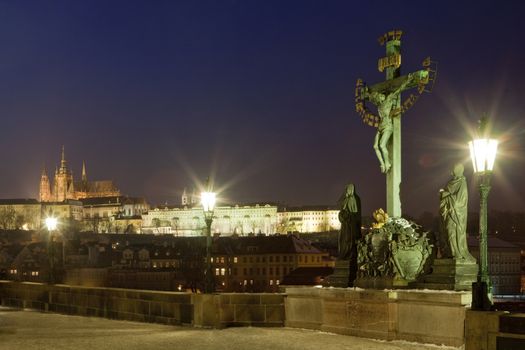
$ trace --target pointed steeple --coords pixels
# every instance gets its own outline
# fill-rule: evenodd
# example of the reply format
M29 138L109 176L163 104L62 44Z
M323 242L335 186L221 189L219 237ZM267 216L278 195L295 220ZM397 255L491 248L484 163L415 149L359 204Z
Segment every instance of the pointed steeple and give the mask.
M65 147L63 144L62 148L61 159L61 164L60 168L61 170L63 169L65 170L67 166L66 167L65 152Z
M87 182L87 175L86 170L85 161L83 161L82 168L82 182Z
M181 199L181 204L184 205L188 205L188 198L186 190L186 188L184 188L183 193Z
M39 189L39 198L40 202L48 202L52 200L51 195L50 181L49 180L46 169L45 164L43 166Z

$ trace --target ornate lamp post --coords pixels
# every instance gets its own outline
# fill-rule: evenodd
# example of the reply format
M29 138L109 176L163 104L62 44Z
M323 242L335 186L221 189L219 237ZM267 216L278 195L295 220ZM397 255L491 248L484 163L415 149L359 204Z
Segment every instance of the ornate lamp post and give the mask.
M479 127L479 132L478 137L469 142L470 153L473 165L474 172L479 178L480 201L479 224L479 269L477 278L477 282L473 283L473 291L472 310L489 310L492 304L490 293L490 283L488 275L488 258L487 235L487 200L490 189L490 179L495 162L498 144L498 140L489 138L486 132L486 119L481 119Z
M216 201L216 194L208 188L206 191L201 193L201 203L203 207L205 220L207 228L206 237L206 260L205 283L205 293L213 293L215 288L214 284L214 280L211 261L211 227L213 219L213 214Z
M57 228L58 220L53 217L47 217L45 220L45 224L48 231L47 249L49 262L49 276L48 281L51 285L55 283L55 248L53 244L53 240L52 233Z

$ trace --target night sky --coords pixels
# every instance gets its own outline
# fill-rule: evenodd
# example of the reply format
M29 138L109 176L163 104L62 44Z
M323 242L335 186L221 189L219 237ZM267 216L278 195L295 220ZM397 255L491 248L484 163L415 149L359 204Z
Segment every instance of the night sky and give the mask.
M491 209L523 211L525 203L525 122L525 26L523 2L517 1L384 1L144 1L1 1L0 6L0 198L37 197L41 169L45 162L50 176L60 157L60 146L65 145L67 158L78 180L85 159L90 180L113 179L124 194L146 197L150 203L178 203L182 189L213 174L222 199L229 202L281 202L293 205L335 204L346 183L354 182L362 200L364 214L385 205L385 181L372 148L375 129L362 123L354 108L353 96L356 78L362 78L370 84L383 80L385 75L377 71L377 59L385 55L376 38L388 30L402 29L403 74L420 69L422 60L428 56L438 63L438 76L432 94L425 94L403 117L403 184L402 197L404 213L416 216L426 209L437 213L439 189L448 181L450 171L455 161L465 161L467 179L471 187L470 209L476 211L478 204L466 142L481 113L488 112L494 123L493 131L501 140L489 204Z

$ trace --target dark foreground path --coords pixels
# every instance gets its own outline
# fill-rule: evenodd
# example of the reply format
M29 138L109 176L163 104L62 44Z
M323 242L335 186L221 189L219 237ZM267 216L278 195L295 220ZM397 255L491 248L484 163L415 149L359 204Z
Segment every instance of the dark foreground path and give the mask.
M14 350L19 349L28 350L37 349L41 350L54 349L97 350L101 349L122 350L174 349L189 350L224 350L229 349L264 350L374 350L378 349L393 350L401 350L454 349L447 347L442 347L401 342L385 342L306 330L287 328L230 328L222 330L214 330L167 326L152 324L53 314L0 308L0 349Z

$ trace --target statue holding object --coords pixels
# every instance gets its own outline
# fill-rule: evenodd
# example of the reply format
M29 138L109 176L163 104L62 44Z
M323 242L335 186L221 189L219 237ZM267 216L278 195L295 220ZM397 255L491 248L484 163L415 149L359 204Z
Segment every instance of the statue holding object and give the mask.
M452 178L443 189L440 190L440 214L442 235L445 239L446 243L444 249L443 255L448 258L452 258L471 262L475 262L474 257L469 253L467 243L466 230L467 220L468 190L466 180L463 174L465 167L461 164L456 164L452 172Z
M355 190L355 184L348 184L339 202L340 204L339 220L341 225L338 242L338 251L340 260L349 260L349 279L348 286L353 286L353 283L357 275L357 242L361 237L361 204L360 199Z

